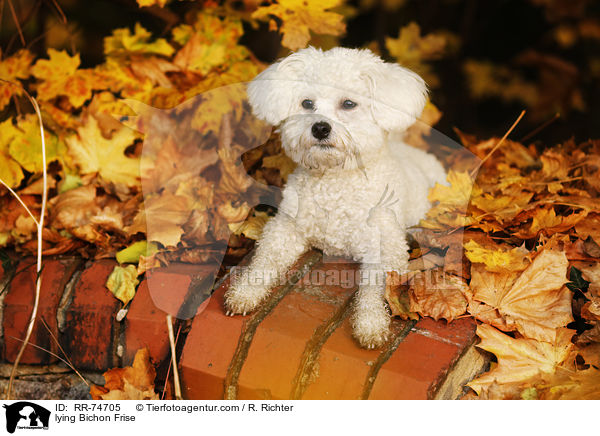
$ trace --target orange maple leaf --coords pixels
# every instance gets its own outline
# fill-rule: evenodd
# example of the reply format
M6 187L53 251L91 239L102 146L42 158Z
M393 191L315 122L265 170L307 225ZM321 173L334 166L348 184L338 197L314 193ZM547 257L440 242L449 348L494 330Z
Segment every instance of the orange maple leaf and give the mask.
M93 89L98 89L103 86L95 81L95 74L94 70L78 69L80 62L80 56L77 54L71 57L66 51L60 51L50 48L48 50L49 60L43 59L38 60L31 70L32 74L41 81L36 88L39 100L50 100L58 96L65 96L74 108L78 108L82 106L85 101L91 98Z

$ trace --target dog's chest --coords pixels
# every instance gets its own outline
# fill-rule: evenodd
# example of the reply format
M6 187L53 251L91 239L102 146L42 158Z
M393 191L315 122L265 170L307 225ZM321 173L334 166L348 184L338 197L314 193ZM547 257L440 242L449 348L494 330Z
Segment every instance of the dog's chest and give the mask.
M296 218L296 224L312 246L322 249L332 255L351 256L360 239L362 232L362 228L366 223L368 212L371 206L370 201L361 191L355 188L356 183L361 183L352 179L341 181L337 179L324 177L315 179L304 179L298 190L298 206Z

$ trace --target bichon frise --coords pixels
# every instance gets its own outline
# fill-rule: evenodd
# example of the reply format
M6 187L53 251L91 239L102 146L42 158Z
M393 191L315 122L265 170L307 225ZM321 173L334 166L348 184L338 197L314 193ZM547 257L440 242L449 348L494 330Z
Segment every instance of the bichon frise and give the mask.
M248 96L254 115L279 128L284 151L299 165L288 179L277 215L266 224L252 260L247 268L234 278L226 294L226 310L229 315L252 311L267 295L276 282L305 251L312 247L320 249L327 255L350 257L361 264L361 279L356 297L352 323L354 335L362 346L370 348L381 346L388 338L390 318L384 297L385 271L407 272L408 262L407 228L417 224L430 207L427 197L429 188L437 182L445 183L445 171L435 157L390 138L413 124L424 108L427 90L424 81L415 73L396 64L385 63L368 50L339 48L323 51L311 47L299 51L275 63L260 74L248 86Z

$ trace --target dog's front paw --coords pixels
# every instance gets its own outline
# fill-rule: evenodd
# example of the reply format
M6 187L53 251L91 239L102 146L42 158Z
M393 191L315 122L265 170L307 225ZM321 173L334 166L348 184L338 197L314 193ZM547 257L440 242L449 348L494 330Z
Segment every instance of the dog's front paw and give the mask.
M381 347L388 339L390 332L390 316L383 305L381 307L373 308L357 307L352 320L353 334L361 346L367 348L372 349Z
M258 286L254 286L247 284L232 284L226 292L225 295L225 311L228 316L232 316L236 314L240 314L245 315L255 309L265 297L268 294L268 290Z

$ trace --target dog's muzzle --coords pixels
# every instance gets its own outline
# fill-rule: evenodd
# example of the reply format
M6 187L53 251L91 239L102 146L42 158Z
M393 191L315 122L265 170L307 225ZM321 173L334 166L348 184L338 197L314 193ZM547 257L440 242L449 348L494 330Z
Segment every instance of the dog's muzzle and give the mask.
M319 140L323 140L327 138L329 135L331 131L331 126L329 123L325 122L317 122L312 125L312 129L311 130L314 137Z

